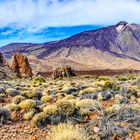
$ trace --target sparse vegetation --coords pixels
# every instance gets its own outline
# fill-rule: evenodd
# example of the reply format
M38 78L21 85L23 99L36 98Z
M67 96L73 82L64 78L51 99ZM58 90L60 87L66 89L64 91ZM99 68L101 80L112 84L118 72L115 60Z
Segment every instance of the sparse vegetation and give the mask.
M42 95L41 101L45 103L49 102L53 100L53 97L48 95L44 95L43 97Z
M33 80L33 84L35 84L39 85L43 83L45 83L45 79L42 77L35 77Z
M108 76L98 76L100 77L86 76L87 77L82 76L70 78L58 79L53 80L51 79L42 80L42 78L38 77L32 80L27 79L25 84L25 81L20 78L18 82L12 81L8 81L5 83L5 87L0 83L2 90L0 88L0 104L2 104L3 108L0 108L0 126L11 121L14 123L21 123L25 124L26 122L37 129L35 132L44 128L43 131L47 130L46 134L49 139L56 140L66 140L70 139L83 140L98 139L96 138L105 139L112 139L117 135L116 137L132 139L134 132L138 132L140 124L139 116L140 104L140 89L139 76L134 75L123 75L110 77ZM33 83L34 80L39 83Z
M32 110L28 112L23 115L23 119L26 120L31 120L33 117L35 113L35 110Z
M35 101L31 99L26 99L28 100L23 100L23 101L19 103L19 107L22 109L29 109L34 108L36 104L35 105Z
M19 107L17 104L13 103L8 103L10 104L6 104L5 108L9 110L10 111L16 111L20 108Z
M84 109L93 110L91 111L95 110L100 109L101 106L100 106L99 102L95 101L91 99L83 99L79 101L78 101L76 105L77 108L82 109Z
M90 88L86 88L80 91L79 94L81 95L89 93L94 93L98 91L98 88L88 87Z
M109 81L106 81L104 85L103 86L103 90L105 90L109 88L111 89L113 87L113 83Z
M31 125L34 127L37 126L38 127L42 127L46 125L46 114L44 112L40 112L42 113L35 114L31 121Z
M18 104L23 100L25 100L25 97L18 95L19 96L15 96L13 99L13 103Z
M73 104L67 100L59 100L61 101L57 101L56 104L56 105L58 109L60 114L63 114L67 116L72 115L74 112L75 108L74 104Z
M49 139L52 140L90 140L85 130L79 126L77 125L75 126L69 123L64 123L60 124L56 126L52 127L52 128L49 133Z
M7 108L0 107L0 126L6 123L6 121L10 119L10 114L9 110L5 109Z
M13 88L10 88L6 89L6 94L10 96L14 96L19 95L19 91Z
M47 105L47 106L43 108L43 111L46 113L44 114L51 115L58 115L59 112L57 106L55 105Z

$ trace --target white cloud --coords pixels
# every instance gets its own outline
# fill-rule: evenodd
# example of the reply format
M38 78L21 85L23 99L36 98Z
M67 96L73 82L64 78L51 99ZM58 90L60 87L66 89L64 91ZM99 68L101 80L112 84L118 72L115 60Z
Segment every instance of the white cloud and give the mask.
M129 22L131 22L140 23L140 3L136 0L64 0L60 2L60 0L4 0L0 2L0 26L1 28L6 26L13 25L18 28L23 27L21 28L26 28L28 32L32 32L51 26L66 26L83 25L87 24L98 25L105 25L117 23L118 21L125 20Z
M10 30L2 32L1 31L0 35L4 35L4 36L12 34L14 31L13 30Z

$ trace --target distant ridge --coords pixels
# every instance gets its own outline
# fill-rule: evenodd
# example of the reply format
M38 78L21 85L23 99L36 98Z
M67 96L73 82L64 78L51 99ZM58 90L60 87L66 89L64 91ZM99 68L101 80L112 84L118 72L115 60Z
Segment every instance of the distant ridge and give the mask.
M140 25L134 24L130 24L124 21L122 21L114 25L102 28L95 30L85 31L83 32L62 40L50 42L42 44L20 43L15 43L9 44L1 48L0 50L7 58L11 57L14 52L22 53L28 55L29 59L32 64L32 66L36 66L39 70L44 71L48 71L53 69L53 67L57 67L65 65L69 65L78 70L83 70L106 69L133 69L140 70Z

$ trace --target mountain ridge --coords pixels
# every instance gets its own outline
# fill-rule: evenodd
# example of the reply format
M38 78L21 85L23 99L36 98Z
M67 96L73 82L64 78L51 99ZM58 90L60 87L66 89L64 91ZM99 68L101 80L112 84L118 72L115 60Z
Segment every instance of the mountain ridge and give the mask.
M108 68L115 69L127 69L127 68L140 70L140 25L134 24L130 24L124 21L122 21L114 25L94 30L85 31L72 36L62 40L49 42L41 44L23 43L8 44L0 49L0 50L8 59L15 52L26 54L29 58L32 64L34 65L33 61L37 61L36 62L41 71L43 71L47 70L47 67L52 68L67 65L73 66L75 69L82 70L104 69ZM44 70L43 69L41 65L44 65ZM39 65L40 62L40 67Z

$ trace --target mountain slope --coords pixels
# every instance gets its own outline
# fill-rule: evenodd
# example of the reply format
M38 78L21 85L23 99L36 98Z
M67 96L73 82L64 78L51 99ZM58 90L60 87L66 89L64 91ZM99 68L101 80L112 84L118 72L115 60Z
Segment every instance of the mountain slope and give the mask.
M0 51L8 58L15 52L19 52L28 55L29 59L33 66L35 66L42 71L50 70L54 67L65 65L70 65L76 69L81 70L105 69L135 69L140 70L140 26L135 24L129 24L123 21L115 25L95 30L87 31L78 34L68 38L58 41L50 42L42 44L20 43L10 44L1 48L0 47Z

